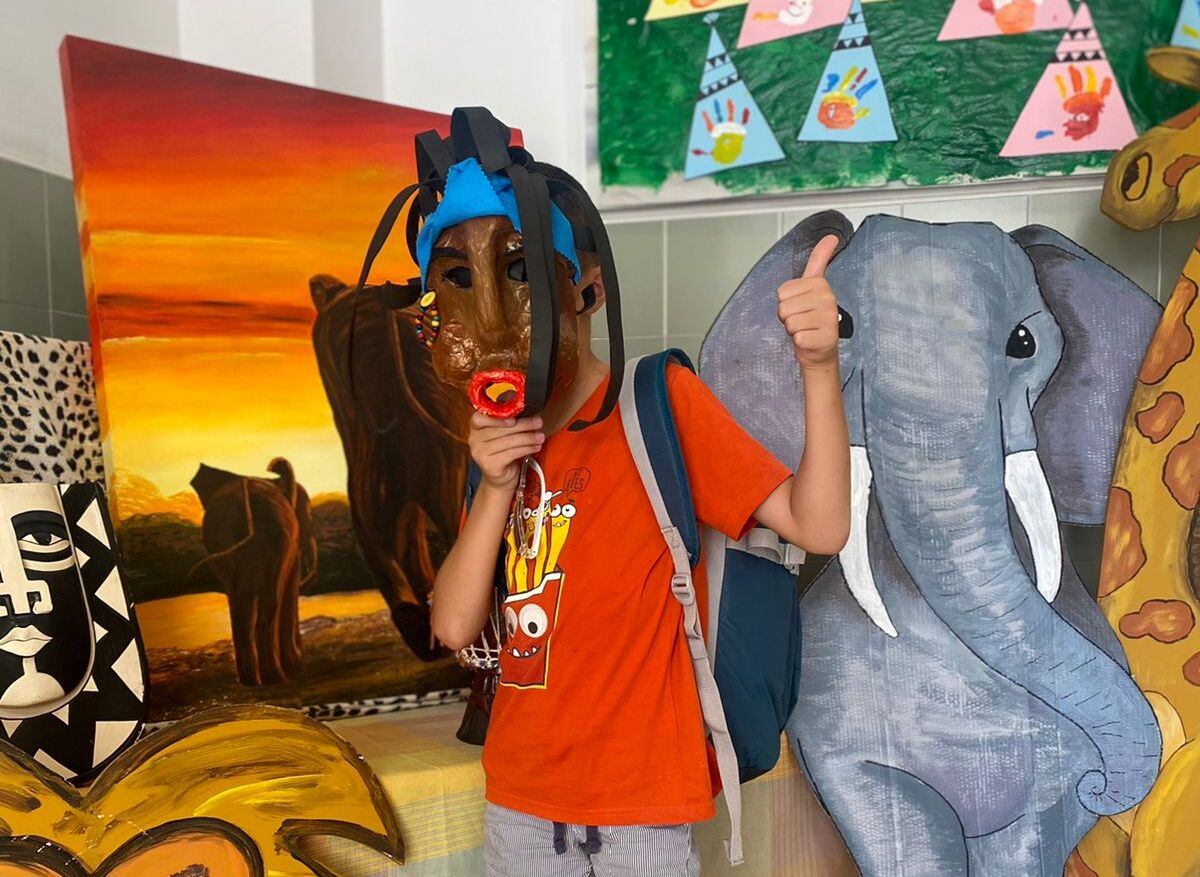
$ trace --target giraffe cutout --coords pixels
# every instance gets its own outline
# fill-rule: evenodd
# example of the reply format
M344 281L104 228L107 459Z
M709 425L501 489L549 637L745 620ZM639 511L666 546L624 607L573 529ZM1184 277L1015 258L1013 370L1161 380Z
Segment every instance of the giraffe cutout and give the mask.
M1200 249L1193 249L1148 349L1129 405L1121 446L1116 459L1106 523L1098 603L1117 630L1133 675L1153 706L1163 737L1163 765L1155 787L1136 809L1099 822L1080 844L1067 866L1066 877L1130 877L1134 875L1179 875L1200 873L1200 832L1195 831L1195 814L1200 812L1200 599L1200 351L1196 350L1200 331Z

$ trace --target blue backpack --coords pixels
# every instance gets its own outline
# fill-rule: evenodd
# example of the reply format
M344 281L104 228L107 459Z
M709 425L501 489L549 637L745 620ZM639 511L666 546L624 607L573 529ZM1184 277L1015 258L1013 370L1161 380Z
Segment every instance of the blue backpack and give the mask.
M731 822L731 837L725 850L733 865L742 861L740 830L741 810L739 784L772 770L780 754L780 736L797 700L800 665L800 622L797 574L805 553L761 526L737 542L697 522L667 389L667 365L673 361L694 371L689 358L679 350L670 350L631 360L627 365L619 404L628 444L676 567L671 589L683 607L683 620L707 731L713 743ZM703 548L708 590L708 642L702 634L692 577Z

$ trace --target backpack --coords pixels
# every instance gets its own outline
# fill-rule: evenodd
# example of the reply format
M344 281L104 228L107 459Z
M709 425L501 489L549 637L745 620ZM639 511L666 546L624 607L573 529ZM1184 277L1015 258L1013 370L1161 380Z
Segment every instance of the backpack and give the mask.
M632 359L627 365L619 405L626 438L675 565L671 589L683 608L683 625L691 656L706 728L714 747L731 823L731 835L725 850L732 865L742 862L740 784L767 772L778 762L781 733L797 701L800 666L800 622L797 574L805 553L761 526L737 542L697 522L667 390L667 365L673 361L695 371L687 355L676 349ZM701 629L692 572L700 559L703 546L708 588L707 643Z

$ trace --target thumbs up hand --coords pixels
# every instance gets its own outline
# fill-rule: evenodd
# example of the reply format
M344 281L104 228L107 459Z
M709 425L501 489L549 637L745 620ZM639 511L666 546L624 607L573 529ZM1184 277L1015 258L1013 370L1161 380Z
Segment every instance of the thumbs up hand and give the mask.
M792 339L797 360L803 368L819 368L837 362L839 330L838 307L834 293L823 275L838 248L839 240L835 235L826 235L814 248L801 278L790 280L781 285L778 291L779 300L778 317Z

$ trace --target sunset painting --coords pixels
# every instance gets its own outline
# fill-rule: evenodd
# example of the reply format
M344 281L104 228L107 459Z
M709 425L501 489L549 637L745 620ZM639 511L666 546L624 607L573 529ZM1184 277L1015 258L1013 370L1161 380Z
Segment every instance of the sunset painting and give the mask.
M311 706L459 687L466 675L428 636L427 599L434 568L452 538L464 457L446 429L417 444L427 456L389 480L381 476L379 459L403 456L382 445L389 435L355 420L373 404L404 420L408 412L388 400L440 393L408 386L424 374L408 339L408 316L369 299L350 309L362 256L384 206L415 176L412 139L420 131L448 126L445 116L305 88L68 36L61 57L111 507L149 656L151 719L171 718L210 703L252 701ZM416 273L398 232L372 276L401 282ZM367 494L383 480L399 495L381 504ZM414 417L403 424L410 447L428 425ZM419 409L429 422L439 417L437 400ZM356 394L345 390L349 372L359 376ZM356 341L346 342L351 312Z

